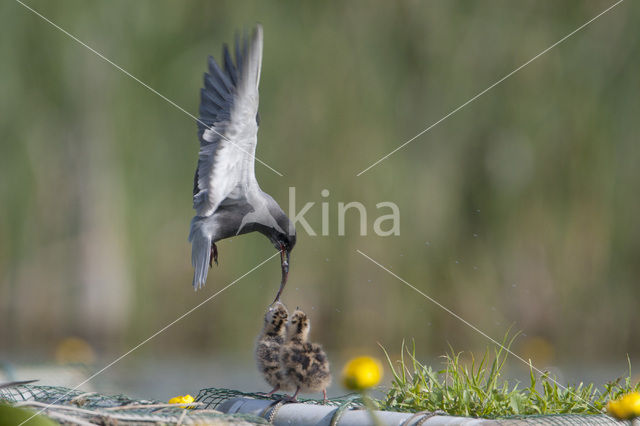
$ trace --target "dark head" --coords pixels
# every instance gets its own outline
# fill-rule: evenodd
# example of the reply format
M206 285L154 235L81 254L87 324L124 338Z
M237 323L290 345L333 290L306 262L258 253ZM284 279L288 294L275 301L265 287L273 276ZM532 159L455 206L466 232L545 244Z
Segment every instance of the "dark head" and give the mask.
M287 234L274 230L274 234L270 239L277 251L284 251L288 260L293 249L296 243L296 235L295 228L292 234Z
M288 317L288 312L284 304L277 302L270 306L265 314L264 321L264 328L267 333L271 332L275 332L277 334L284 334L286 324Z
M307 340L310 329L310 322L306 314L302 310L297 309L292 315L288 325L287 326L287 336L288 340L297 339L301 340L303 342Z
M271 228L269 238L277 250L281 250L282 246L287 252L291 252L296 243L296 232L295 227L281 208L276 204L269 210L277 226Z
M295 227L278 204L269 194L262 192L263 199L266 201L268 212L271 218L265 218L261 221L264 226L259 231L267 236L277 250L285 250L291 252L296 242L296 232Z

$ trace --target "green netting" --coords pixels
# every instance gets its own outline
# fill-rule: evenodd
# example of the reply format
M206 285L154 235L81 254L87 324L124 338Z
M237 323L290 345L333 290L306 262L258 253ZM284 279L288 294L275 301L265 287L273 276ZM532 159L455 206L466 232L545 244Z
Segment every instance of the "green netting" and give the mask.
M278 401L284 399L286 395L276 394L268 396L258 393L250 393L233 390L217 388L205 388L200 391L195 401L203 403L204 408L216 409L224 401L235 398L248 398ZM364 406L360 397L358 394L348 394L335 398L328 399L326 403L321 399L316 399L298 398L299 402L307 404L321 405L325 405L338 407L346 405L350 408L363 408Z
M14 386L0 389L0 400L3 399L13 403L31 400L48 404L72 404L79 407L100 408L108 408L134 404L154 404L158 401L146 400L135 400L122 395L105 396L94 392L87 392L60 387L43 386L35 385L24 385L20 386Z
M0 389L0 402L4 401L19 406L31 408L37 411L44 410L43 414L57 420L62 420L72 418L107 424L137 424L154 423L175 424L179 422L183 424L231 424L236 425L269 424L266 420L256 416L244 414L237 414L227 415L204 406L198 405L190 409L178 406L169 406L161 401L147 400L135 400L122 395L114 395L110 396L73 390L62 387L24 385Z
M46 409L45 414L53 418L63 415L83 419L100 420L104 423L111 421L134 424L151 422L188 424L215 420L216 424L268 424L266 420L260 417L244 414L224 414L216 410L222 402L235 398L249 398L269 400L276 402L283 399L286 395L267 396L263 394L242 392L228 389L209 388L203 389L199 392L192 409L176 406L166 406L162 401L133 399L123 395L104 395L93 392L86 392L60 387L29 385L21 385L0 389L0 400L38 410ZM327 400L326 405L338 407L345 409L364 407L358 394L350 394ZM300 402L308 404L326 404L320 399L299 398Z
M628 421L618 421L604 414L598 415L564 414L554 414L552 415L540 415L518 416L494 420L500 424L510 425L517 424L554 425L617 425L632 424Z
M91 393L60 387L23 385L0 389L0 401L31 408L37 411L44 409L44 413L56 420L69 423L72 418L103 424L135 425L152 423L175 424L229 424L236 425L269 424L264 418L246 414L225 414L215 410L225 401L236 398L249 398L271 400L275 403L282 399L285 395L275 395L268 397L262 394L242 392L228 389L208 388L200 390L195 400L196 405L191 409L178 406L169 406L161 401L132 399L123 395L106 395ZM496 424L515 425L527 424L546 425L605 425L628 424L630 422L618 422L606 415L565 415L520 416L493 420ZM328 400L325 405L337 407L341 410L353 408L364 408L361 400L355 393ZM323 404L323 400L300 398L300 402L308 404Z

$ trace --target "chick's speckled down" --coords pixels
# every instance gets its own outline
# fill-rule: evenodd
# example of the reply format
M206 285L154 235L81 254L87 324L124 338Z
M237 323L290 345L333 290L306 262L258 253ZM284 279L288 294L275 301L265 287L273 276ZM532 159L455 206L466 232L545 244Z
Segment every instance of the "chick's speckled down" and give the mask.
M288 316L288 312L285 306L281 302L277 302L267 309L264 319L264 326L257 340L256 351L256 359L258 368L261 373L268 384L275 388L269 393L271 394L280 389L282 390L293 389L293 385L285 379L282 373L280 359L280 352L286 336L286 327Z
M296 396L298 392L317 392L322 391L326 398L326 389L331 381L328 358L320 345L308 341L308 335L310 328L310 321L304 312L296 310L287 326L287 336L280 353L280 360L285 380L296 388Z

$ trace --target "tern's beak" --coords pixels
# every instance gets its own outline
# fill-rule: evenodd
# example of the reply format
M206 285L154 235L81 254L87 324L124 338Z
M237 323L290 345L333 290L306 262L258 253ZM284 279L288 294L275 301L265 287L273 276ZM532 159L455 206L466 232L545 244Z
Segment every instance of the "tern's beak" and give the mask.
M283 290L286 284L288 277L289 270L290 252L283 247L281 251L281 261L282 277L280 287L275 299L273 303L279 301Z
M288 274L289 270L290 252L290 251L285 250L285 258L282 263L283 273L284 273Z

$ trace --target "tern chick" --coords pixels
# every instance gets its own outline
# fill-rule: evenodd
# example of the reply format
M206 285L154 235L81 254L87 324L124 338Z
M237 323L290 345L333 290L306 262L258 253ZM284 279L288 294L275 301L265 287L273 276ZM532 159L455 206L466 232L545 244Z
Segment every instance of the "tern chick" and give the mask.
M280 354L280 361L283 375L286 381L296 388L295 394L291 397L291 401L297 401L297 396L299 392L305 393L322 391L324 400L326 403L326 389L331 381L328 358L320 345L308 341L308 336L310 329L310 322L306 314L298 309L293 314L287 326L287 335Z
M284 304L277 302L270 306L265 315L263 328L258 336L255 353L258 368L266 382L274 388L266 395L270 396L279 390L288 390L293 388L292 385L285 380L280 367L280 352L286 336L286 327L288 316L288 312Z

